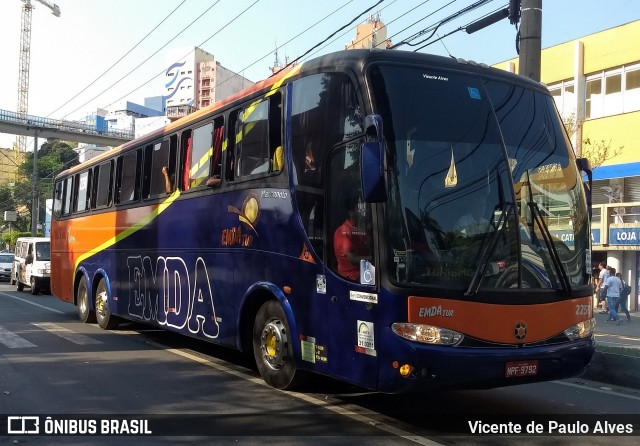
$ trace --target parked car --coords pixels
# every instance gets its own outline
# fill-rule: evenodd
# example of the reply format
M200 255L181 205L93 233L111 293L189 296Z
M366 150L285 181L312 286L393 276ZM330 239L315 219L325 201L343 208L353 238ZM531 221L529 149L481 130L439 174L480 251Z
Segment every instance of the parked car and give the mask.
M11 273L14 260L15 256L13 253L6 252L2 252L0 255L0 280L11 280Z

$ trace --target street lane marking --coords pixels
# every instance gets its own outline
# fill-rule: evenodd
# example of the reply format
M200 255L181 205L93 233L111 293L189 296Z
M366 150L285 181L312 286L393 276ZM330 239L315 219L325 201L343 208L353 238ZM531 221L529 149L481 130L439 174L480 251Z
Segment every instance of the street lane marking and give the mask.
M619 392L614 390L606 390L595 388L582 384L578 384L566 382L558 381L552 381L555 383L567 386L578 388L582 390L586 390L585 389L596 392L610 395L614 395L617 397L624 397L626 398L640 401L640 396L636 396L626 393ZM604 385L610 386L610 384L606 384ZM600 384L604 384L599 382L598 382Z
M2 292L0 292L0 295L8 297L17 300L36 306L50 311L56 313L61 314L65 314L65 313L59 310L42 305L31 301Z
M36 347L36 345L21 337L12 332L5 329L4 327L0 326L0 342L9 348L13 349L16 348L25 348Z
M102 342L91 338L87 336L80 334L68 329L53 323L45 322L40 323L31 323L31 324L48 332L76 344L81 345L98 344L102 344Z
M323 408L364 424L381 430L393 435L418 444L425 445L441 445L441 444L420 436L415 435L409 432L373 418L357 413L343 406L338 406L327 401L323 401L309 395L281 390L273 388L272 390L280 391L292 397ZM210 359L206 359L190 353L177 349L170 348L152 341L147 341L148 344L171 353L204 365L262 386L269 387L261 378L253 377L245 373L224 365L220 362ZM370 411L368 413L383 416L376 412Z

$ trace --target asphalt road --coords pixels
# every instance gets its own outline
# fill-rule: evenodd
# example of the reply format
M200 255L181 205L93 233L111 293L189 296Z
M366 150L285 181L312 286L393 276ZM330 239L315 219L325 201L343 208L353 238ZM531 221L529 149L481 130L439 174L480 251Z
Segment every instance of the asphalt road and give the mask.
M90 433L84 436L8 435L0 438L0 444L156 444L303 444L370 445L403 444L549 444L638 444L640 437L640 391L576 379L479 391L434 392L427 394L397 396L374 393L319 377L298 392L283 392L267 387L247 360L236 352L137 324L126 323L111 333L78 321L75 308L48 295L32 296L4 283L0 285L0 429L1 436L8 424L24 422L17 416L37 416L41 432L67 432L74 429ZM111 424L105 432L130 433L136 429L149 429L154 436L98 436L103 421ZM556 427L552 436L537 436L526 433L539 425ZM593 433L597 422L603 429L620 428L624 434L616 436ZM24 419L28 429L34 419ZM509 435L491 434L498 429Z

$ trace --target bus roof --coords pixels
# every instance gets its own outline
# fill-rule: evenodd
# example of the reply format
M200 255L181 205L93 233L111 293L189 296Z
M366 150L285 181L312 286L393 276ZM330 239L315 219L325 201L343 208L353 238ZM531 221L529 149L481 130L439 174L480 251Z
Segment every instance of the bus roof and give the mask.
M279 88L286 80L311 73L337 70L347 68L362 68L369 63L382 61L428 65L440 68L455 69L502 78L507 78L510 82L524 84L529 88L539 89L544 88L543 84L515 74L472 61L409 51L378 49L345 50L327 54L313 59L302 64L288 67L265 79L245 89L175 121L155 131L125 143L99 155L85 162L61 172L59 176L70 174L85 168L89 165L97 164L118 154L133 146L139 146L157 139L161 136L189 125L207 115L239 100L263 93L273 88Z

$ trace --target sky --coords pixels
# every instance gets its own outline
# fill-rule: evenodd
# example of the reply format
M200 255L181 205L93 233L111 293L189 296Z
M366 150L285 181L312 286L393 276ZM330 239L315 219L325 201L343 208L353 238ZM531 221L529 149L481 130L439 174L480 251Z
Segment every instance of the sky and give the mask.
M325 0L321 2L302 0L45 0L60 6L61 16L56 18L48 8L37 0L30 0L34 6L32 13L28 114L61 119L79 119L123 100L144 104L145 97L162 95L163 75L167 65L165 56L168 49L196 46L212 54L226 68L255 81L268 77L275 60L275 48L282 63L302 57L301 61L342 49L355 38L355 26L378 12L393 44L400 42L477 2L477 0L383 0ZM543 0L542 48L548 47L640 19L640 0ZM490 65L517 57L515 42L516 28L506 19L473 34L456 30L487 14L506 6L508 0L494 0L440 26L434 37L454 33L420 50L429 53L454 56L486 63ZM21 17L23 0L0 0L0 61L0 109L16 112L17 104ZM0 134L0 147L11 147L16 137L12 135ZM305 53L335 33L335 35L306 55ZM414 50L405 45L399 49Z

